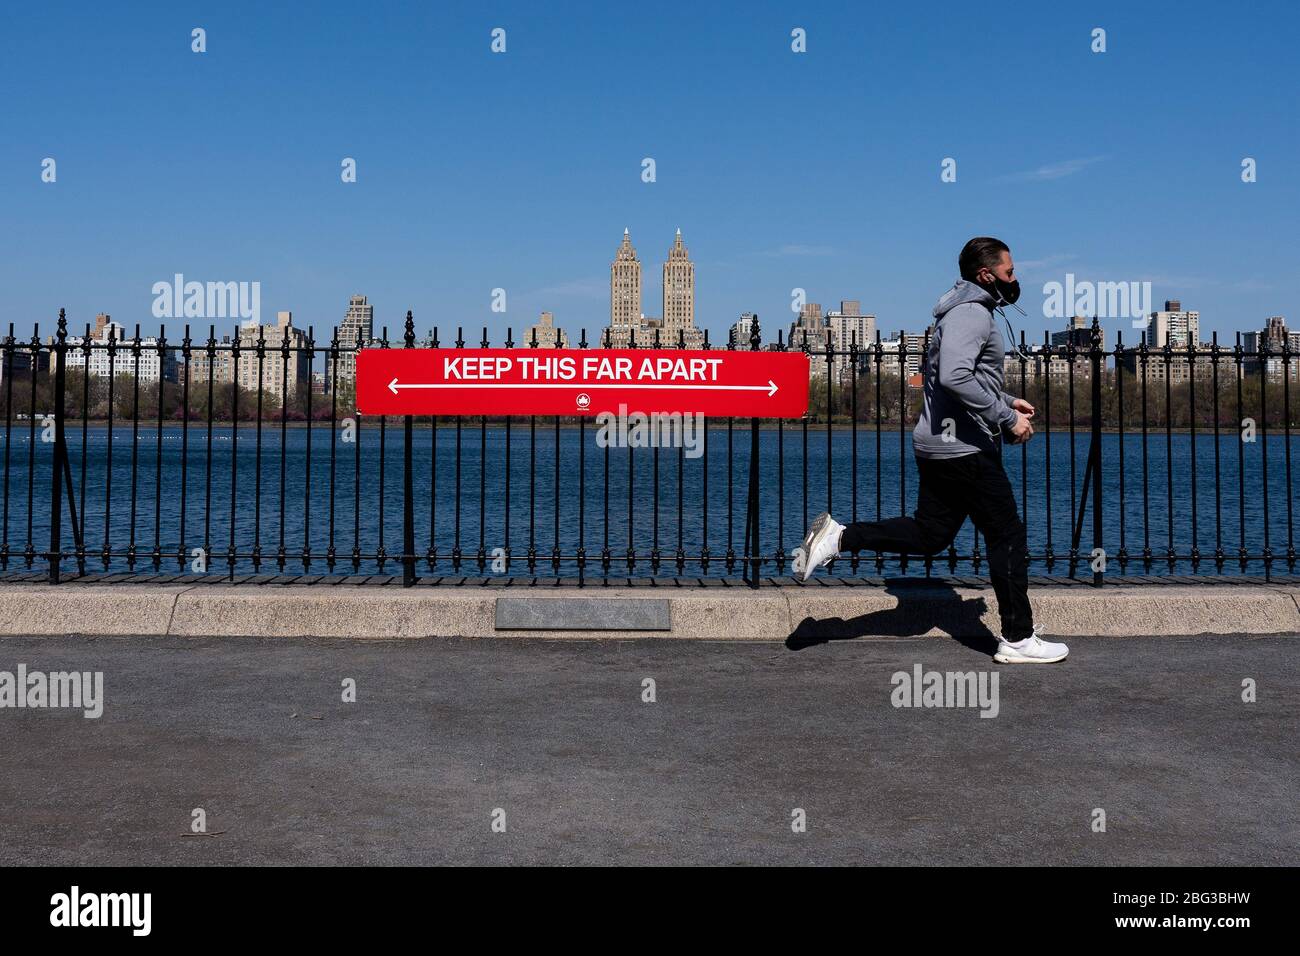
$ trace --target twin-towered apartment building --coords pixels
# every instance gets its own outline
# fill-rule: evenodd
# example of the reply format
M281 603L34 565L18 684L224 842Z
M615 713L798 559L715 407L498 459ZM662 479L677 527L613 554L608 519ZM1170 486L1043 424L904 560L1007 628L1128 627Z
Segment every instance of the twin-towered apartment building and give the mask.
M703 348L705 334L695 326L695 272L679 228L662 269L662 316L649 318L642 310L642 266L626 228L610 268L610 323L599 344L612 348L663 346L670 347Z

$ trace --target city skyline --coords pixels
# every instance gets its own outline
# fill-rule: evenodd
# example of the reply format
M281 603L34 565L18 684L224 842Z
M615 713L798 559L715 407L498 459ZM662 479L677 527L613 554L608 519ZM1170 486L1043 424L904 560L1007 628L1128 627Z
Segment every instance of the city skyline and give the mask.
M630 239L630 229L626 227L610 269L609 302L604 323L585 327L591 347L602 347L606 330L613 333L612 347L626 347L628 336L618 332L634 323L638 329L636 343L643 346L659 327L664 341L676 345L678 328L686 331L688 347L701 347L704 329L708 327L712 344L724 344L742 316L748 322L752 312L702 325L695 320L695 266L684 245L680 226L663 264L661 316L648 316L644 311L644 285L641 262ZM1101 316L1102 321L1127 331L1127 346L1146 342L1149 346L1162 348L1167 336L1175 347L1185 347L1187 342L1209 342L1209 337L1199 337L1201 311L1181 309L1181 299L1164 299L1164 309L1141 312L1145 328L1127 316ZM792 310L790 318L759 316L762 342L775 341L778 327L792 342L797 330L811 330L808 320L812 316L826 327L822 336L826 340L831 323L843 329L845 321L870 320L858 329L896 329L910 336L923 334L911 326L894 324L880 318L874 310L861 311L861 300L840 299L841 310L829 310L822 315L820 298L809 297ZM312 324L321 343L321 334L337 328L342 344L354 346L361 342L380 340L382 327L389 327L390 337L400 336L406 312L400 309L393 322L375 321L375 308L367 295L352 294L342 320L298 324L300 330ZM217 336L259 323L273 329L275 325L260 322L260 317L224 316L214 321L202 316L189 320L179 317L160 320L150 316L142 320L112 323L122 329L138 324L143 335L169 324L174 331L188 324L195 335L214 325ZM575 343L579 333L566 331L570 324L552 308L543 308L530 319L524 316L518 324L508 323L498 331L503 340L508 330L518 340L525 340L531 328L556 328ZM1039 345L1046 338L1055 343L1070 321L1093 316L1076 314L1071 319L1043 316L1038 337L1033 332L1034 313L1014 316L1013 327L1023 329L1028 345ZM1273 312L1253 322L1248 319L1225 331L1209 321L1206 333L1228 331L1225 341L1230 342L1237 331L1246 336L1257 334L1279 319L1285 325L1286 313ZM426 340L434 324L443 330L453 327L476 328L463 322L422 322L416 317L417 336ZM94 334L98 336L111 310L97 310ZM32 324L25 335L19 322L13 322L16 340L30 339ZM339 378L353 377L350 364L340 370ZM76 317L69 316L70 335L79 329ZM292 309L274 309L276 316L291 315ZM496 323L486 320L477 327L492 330ZM47 330L53 326L38 319L35 324ZM664 317L677 309L670 323ZM927 317L922 332L931 323ZM1045 289L1044 301L1051 297Z

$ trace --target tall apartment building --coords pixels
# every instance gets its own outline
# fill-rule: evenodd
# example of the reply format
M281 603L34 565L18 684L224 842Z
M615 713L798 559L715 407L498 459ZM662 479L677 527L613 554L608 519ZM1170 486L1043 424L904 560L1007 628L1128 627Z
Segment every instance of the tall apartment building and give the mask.
M642 277L641 263L631 242L629 231L625 228L624 235L610 268L611 273L610 338L621 338L625 346L628 336L641 325Z
M691 348L703 347L703 333L695 325L695 283L694 264L690 261L688 251L683 243L679 227L662 270L662 299L663 345L672 347L682 343Z
M830 342L836 352L847 353L855 342L859 351L874 343L875 329L875 315L863 315L859 300L841 300L839 310L827 313L826 320Z
M801 306L797 319L790 324L788 339L788 348L803 350L806 346L809 351L824 351L828 343L828 331L822 313L822 306L818 303L806 302Z
M3 383L6 372L11 373L15 382L22 380L30 381L34 363L37 376L46 372L50 367L51 350L33 351L29 349L25 350L21 342L16 345L14 350L6 354L0 361L0 383Z
M1273 381L1281 381L1284 361L1288 366L1288 377L1295 382L1300 374L1300 333L1288 331L1283 316L1274 316L1267 319L1265 326L1260 332L1247 332L1242 334L1242 348L1247 353L1243 360L1243 371L1257 374L1262 367L1266 367L1269 379ZM1290 358L1282 355L1284 348L1289 348Z
M868 360L866 354L868 349L874 347L876 331L874 315L862 314L860 300L841 300L839 309L823 314L820 303L804 303L798 317L790 326L788 348L803 350L806 346L809 351L824 353L833 349L833 368L836 379L843 381L852 377L853 369L848 357L852 346L856 343L860 353L859 369L866 369ZM828 366L825 355L813 359L810 366L810 376L825 376ZM891 360L882 358L882 366L890 360L897 366L897 357Z
M904 375L912 385L920 386L919 377L924 360L927 343L927 334L932 328L928 328L924 333L910 333L900 330L892 337L881 341L880 370L882 374ZM866 360L866 368L874 372L876 362L873 342L873 350Z
M348 309L343 320L338 329L339 353L337 357L337 378L340 383L350 383L355 381L356 373L355 349L367 346L373 339L373 306L369 305L366 296L354 295L350 297ZM327 365L331 366L335 363L333 357L327 357ZM327 367L327 375L333 375L335 370L331 367Z
M736 349L748 349L752 347L751 338L753 331L753 313L742 313L741 317L730 327L729 332L728 343L733 343ZM760 342L762 335L762 331L760 322Z
M539 322L525 329L523 335L517 344L522 346L530 347L535 343L537 348L568 348L569 344L567 336L561 328L555 326L553 313L546 311L541 313Z
M1144 341L1149 349L1158 348L1163 349L1167 343L1173 349L1186 350L1189 345L1196 346L1199 342L1199 312L1182 310L1180 300L1166 300L1164 310L1151 313L1148 326L1144 332Z
M1067 346L1073 344L1076 349L1090 348L1091 344L1089 319L1083 316L1072 316L1065 330L1053 332L1050 338L1051 345L1055 347ZM1011 343L1007 343L1007 351L1012 352Z
M1091 375L1091 358L1081 350L1091 347L1076 344L1077 353L1072 362L1064 350L1065 343L1057 343L1045 347L1040 344L1026 346L1027 355L1023 360L1018 350L1008 349L1004 356L1003 364L1006 392L1018 393L1021 381L1022 367L1026 384L1045 377L1054 380L1068 381L1072 373L1076 380L1089 379Z
M1171 384L1187 382L1193 374L1201 375L1202 365L1207 375L1212 373L1211 356L1207 349L1203 349L1199 340L1199 312L1183 310L1179 300L1166 300L1164 310L1151 313L1140 341L1150 352L1146 362L1142 363L1140 353L1126 352L1119 364L1123 369L1148 382L1163 382L1167 377ZM1188 360L1187 351L1190 346L1196 350L1196 369ZM1167 363L1162 353L1167 343L1173 353Z
M1052 378L1069 378L1072 364L1074 377L1091 376L1091 318L1076 315L1070 319L1065 329L1050 334L1050 349L1044 351L1038 343L1026 342L1026 348L1033 357L1024 364L1027 380L1044 373ZM1004 368L1010 382L1012 374L1019 379L1021 365L1018 350L1010 343L1005 343ZM1076 353L1072 363L1066 349L1072 345ZM1104 351L1106 347L1104 328L1101 333L1100 348ZM1104 368L1106 360L1104 356L1102 362Z
M236 380L231 337L224 334L220 340L213 343L215 347L209 350L207 341L196 341L191 351L190 370L191 385L206 385L210 377L214 385L230 385Z
M241 388L256 391L260 385L265 395L291 400L310 384L310 362L306 353L307 339L305 332L292 326L292 312L282 311L277 313L277 324L273 326L260 326L254 323L241 325L239 331L240 352L236 372L237 381ZM258 353L259 335L262 346L260 359ZM286 360L283 348L286 343L289 349Z
M647 317L641 312L642 272L640 261L626 230L611 267L610 323L600 345L614 348L654 346L657 337L661 348L684 346L688 348L702 348L704 339L703 331L696 327L694 311L695 287L694 265L690 260L679 229L663 268L663 317Z

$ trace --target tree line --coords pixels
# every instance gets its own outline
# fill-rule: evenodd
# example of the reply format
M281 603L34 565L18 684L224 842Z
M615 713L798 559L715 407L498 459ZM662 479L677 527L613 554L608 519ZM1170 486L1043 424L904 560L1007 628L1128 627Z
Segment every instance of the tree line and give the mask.
M139 381L129 372L109 378L70 368L65 373L65 420L107 421L111 407L114 420L158 421L160 402L164 422L192 421L222 421L249 421L258 420L259 392L230 383L190 381L187 395L182 381ZM1101 423L1107 428L1141 429L1144 416L1148 428L1214 427L1215 389L1210 374L1199 370L1193 387L1184 381L1169 384L1149 376L1144 390L1140 375L1126 369L1104 371L1101 390ZM894 426L915 424L921 410L922 390L904 382L896 372L865 372L857 378L856 406L852 381L815 376L810 382L808 420L822 424L831 423ZM1235 431L1245 418L1272 428L1300 425L1300 381L1267 380L1257 372L1241 378L1220 373L1217 387L1219 427ZM1017 374L1007 384L1007 390L1028 400L1036 409L1036 427L1092 426L1091 379L1087 373L1074 376L1072 407L1069 377L1029 376L1022 389ZM356 416L354 383L341 380L334 394L313 394L302 384L282 407L280 391L263 388L260 405L262 421L317 422ZM13 419L53 414L53 376L44 369L33 378L29 371L15 370L0 386L0 416ZM577 424L577 416L562 416L561 422ZM429 416L417 416L417 422L429 423ZM439 416L439 421L454 421L454 416Z

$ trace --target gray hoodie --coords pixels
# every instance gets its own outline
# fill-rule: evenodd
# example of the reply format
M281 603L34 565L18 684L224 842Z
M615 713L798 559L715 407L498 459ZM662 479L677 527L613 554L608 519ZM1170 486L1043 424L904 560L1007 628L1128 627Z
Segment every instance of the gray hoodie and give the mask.
M949 459L984 451L998 452L1002 435L1016 423L1016 413L1011 407L1012 398L1003 391L1004 342L993 316L994 296L975 283L961 279L940 299L933 311L936 322L923 367L925 401L913 434L914 452L918 458Z

